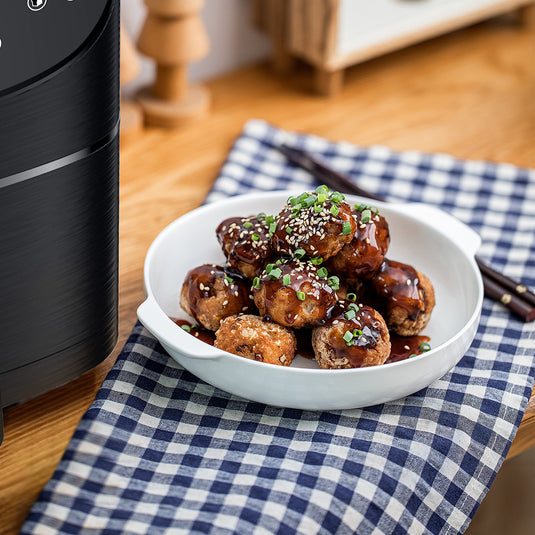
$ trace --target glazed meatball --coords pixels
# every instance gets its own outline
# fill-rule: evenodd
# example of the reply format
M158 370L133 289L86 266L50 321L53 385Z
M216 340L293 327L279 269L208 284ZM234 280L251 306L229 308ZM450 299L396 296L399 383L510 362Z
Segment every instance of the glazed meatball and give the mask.
M261 276L253 281L254 299L261 315L266 315L279 324L289 327L298 328L314 326L325 320L328 310L336 303L337 297L335 290L337 279L329 278L326 269L317 266L308 261L301 261L294 259L267 265Z
M212 264L206 264L190 270L184 280L181 293L180 303L185 312L196 319L202 326L215 332L219 327L221 320L236 313L254 310L254 304L250 295L250 284L237 274L226 271L223 267Z
M258 316L250 315L234 315L223 320L216 334L215 347L234 354L251 359L275 365L289 366L295 356L297 343L294 333L289 329L270 321L264 320Z
M356 230L356 224L349 205L343 201L343 196L339 193L335 192L328 196L326 190L319 189L314 193L305 193L297 197L290 197L287 203L276 219L276 225L272 238L274 251L280 255L297 256L296 252L300 251L302 256L306 255L313 258L320 258L324 261L338 253L346 243L351 242Z
M217 238L228 259L228 263L230 267L237 270L247 278L252 279L260 273L273 253L269 228L269 222L275 219L271 217L267 222L265 215L246 217L232 217L223 221L216 230Z
M388 224L383 216L379 215L375 210L361 204L353 213L356 224L356 232L351 242L345 245L338 254L330 259L328 265L328 269L351 283L371 278L379 269L390 244L390 237Z
M387 324L392 331L403 336L410 336L415 335L422 331L428 323L435 301L434 288L426 276L409 265L386 259L377 273L371 280L373 286L378 296L384 300L385 311Z
M324 325L314 328L312 334L312 343L317 363L323 369L335 369L356 368L380 365L386 361L390 354L391 346L388 328L382 316L374 309L365 305L352 303L348 301L340 301L332 312L330 318Z

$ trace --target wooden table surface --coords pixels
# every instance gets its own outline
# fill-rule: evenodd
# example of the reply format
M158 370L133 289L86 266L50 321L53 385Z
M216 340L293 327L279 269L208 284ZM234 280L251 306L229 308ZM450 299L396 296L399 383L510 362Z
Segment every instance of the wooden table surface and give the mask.
M209 118L175 131L148 130L122 147L120 268L120 349L136 320L136 308L143 299L142 266L146 250L160 229L182 214L201 204L241 127L249 118L262 118L282 127L361 144L385 144L398 150L409 149L446 152L462 158L504 161L521 166L535 166L535 61L534 44L535 22L531 16L522 24L492 21L433 40L350 69L344 89L334 100L324 100L306 92L311 79L308 69L302 66L296 74L285 80L274 77L266 65L248 68L209 83L213 98L213 110ZM38 493L52 474L79 420L89 405L117 354L118 349L102 365L76 380L38 398L5 410L5 438L0 450L0 534L17 533ZM535 443L535 403L533 398L510 453L511 457Z

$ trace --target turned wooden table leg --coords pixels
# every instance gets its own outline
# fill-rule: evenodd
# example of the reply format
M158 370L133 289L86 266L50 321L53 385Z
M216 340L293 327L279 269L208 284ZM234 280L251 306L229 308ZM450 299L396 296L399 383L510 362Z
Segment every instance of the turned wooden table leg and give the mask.
M327 70L321 67L315 67L314 84L314 89L317 94L325 96L334 96L340 92L342 88L344 75L343 69L335 70Z

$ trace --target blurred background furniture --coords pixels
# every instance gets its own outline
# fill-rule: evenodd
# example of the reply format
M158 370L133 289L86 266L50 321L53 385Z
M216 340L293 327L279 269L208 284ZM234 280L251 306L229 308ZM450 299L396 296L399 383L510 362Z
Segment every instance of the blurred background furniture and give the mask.
M367 0L255 0L255 21L257 26L265 31L272 38L274 67L280 74L287 74L291 69L293 58L299 58L313 66L315 74L314 89L318 94L333 95L339 92L342 86L344 69L350 66L378 56L500 14L532 4L534 0L375 0L371 2Z
M210 96L206 88L200 85L191 85L188 81L188 64L205 56L209 49L209 41L200 16L200 11L203 6L203 0L145 0L148 13L138 43L141 52L156 61L156 78L152 86L144 89L139 93L138 99L144 109L146 124L153 126L174 127L203 115L209 110Z

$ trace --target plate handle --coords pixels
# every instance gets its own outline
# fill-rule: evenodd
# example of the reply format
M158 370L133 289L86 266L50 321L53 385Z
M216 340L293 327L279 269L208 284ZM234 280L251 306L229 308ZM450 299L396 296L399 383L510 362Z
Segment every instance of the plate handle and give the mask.
M432 205L421 203L412 203L407 206L411 211L423 220L427 224L434 227L442 232L447 228L461 249L474 257L481 244L481 238L477 233L464 223L441 209Z
M175 348L181 353L190 358L197 359L216 359L223 355L222 351L199 340L189 334L174 323L161 309L153 298L149 297L138 307L137 312L138 318L145 328L151 332L168 351L168 347Z

